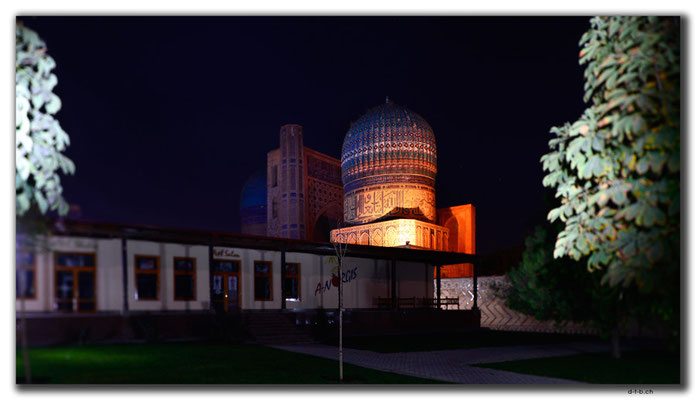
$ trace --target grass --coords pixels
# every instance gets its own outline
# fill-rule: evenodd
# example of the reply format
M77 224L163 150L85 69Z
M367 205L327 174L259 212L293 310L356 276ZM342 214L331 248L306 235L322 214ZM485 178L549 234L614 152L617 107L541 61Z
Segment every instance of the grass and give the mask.
M592 353L568 356L542 358L494 363L478 364L474 366L542 376L567 379L590 383L603 384L680 384L680 363L679 354L656 350L625 352L620 359L612 359L608 353Z
M326 359L274 349L258 345L226 345L187 343L183 344L140 344L33 348L29 351L33 383L58 384L328 384L337 383L338 371L338 362ZM383 372L344 364L344 382L358 384L441 384L442 382ZM16 352L16 370L17 382L24 382L24 368L21 349Z
M465 349L485 347L550 344L586 341L600 341L597 337L582 335L552 334L541 333L483 330L474 332L441 334L422 334L352 337L344 338L344 347L384 353L446 350L451 349ZM337 345L335 340L326 344Z

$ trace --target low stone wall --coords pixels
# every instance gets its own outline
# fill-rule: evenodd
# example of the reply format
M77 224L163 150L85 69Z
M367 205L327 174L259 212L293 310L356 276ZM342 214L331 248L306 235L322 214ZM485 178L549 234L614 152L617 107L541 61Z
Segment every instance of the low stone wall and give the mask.
M480 315L477 311L463 310L440 311L429 309L400 309L398 310L356 310L349 313L347 322L344 327L344 335L356 336L365 335L394 334L402 334L409 333L413 334L426 333L446 333L477 330L479 327Z
M289 344L296 338L298 332L313 336L317 340L323 340L337 334L338 316L336 309L287 310L247 311L240 313L219 314L208 312L135 312L125 315L114 313L67 314L49 313L29 313L25 319L28 345L33 346L80 344L97 344L131 342L161 342L187 340L209 340L227 342L236 342L253 338L252 328L258 328L256 333L274 328L283 331L277 338L282 342L282 336L287 334ZM478 330L481 312L466 310L439 311L426 308L392 310L370 309L348 309L344 314L344 336L420 333L445 333ZM18 315L16 321L16 338L19 346L22 322ZM298 329L288 329L287 321L291 321ZM274 323L273 318L281 322ZM287 322L280 321L284 317Z
M28 345L35 346L74 344L90 344L118 342L153 342L177 340L196 340L207 339L229 341L236 337L242 338L240 315L218 315L208 312L182 313L174 312L134 313L124 316L114 313L72 314L42 313L29 313L25 319ZM16 322L17 345L20 339L21 319L17 315Z
M571 323L561 328L557 327L553 322L540 321L530 316L511 310L504 305L504 301L495 296L492 286L504 283L505 276L478 277L478 306L481 312L481 327L499 330L579 334L592 334L597 333L591 328ZM459 307L463 310L470 310L473 306L473 278L450 278L441 280L441 297L459 297ZM456 306L448 306L449 309L456 309Z

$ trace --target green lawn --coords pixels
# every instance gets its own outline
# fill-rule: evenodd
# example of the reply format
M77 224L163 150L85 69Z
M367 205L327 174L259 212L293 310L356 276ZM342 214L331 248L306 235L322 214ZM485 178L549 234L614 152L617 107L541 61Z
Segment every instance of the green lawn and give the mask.
M593 353L568 356L543 358L494 363L478 364L474 366L510 371L527 374L568 379L590 383L605 384L680 384L680 362L678 353L669 353L657 350L625 352L619 360L612 359L608 353Z
M589 342L601 341L597 337L582 335L551 334L541 333L483 330L474 332L441 334L421 334L353 337L344 338L344 347L373 351L383 353L444 350L451 349L466 349L484 347L548 344L578 342L584 341ZM334 339L326 344L337 345Z
M326 359L274 349L258 345L225 345L187 343L183 344L142 344L32 348L29 352L33 383L60 384L328 384L337 383L338 371L338 362ZM441 384L442 382L382 372L344 364L344 382L358 384ZM17 382L24 382L24 368L21 350L17 349L16 357Z

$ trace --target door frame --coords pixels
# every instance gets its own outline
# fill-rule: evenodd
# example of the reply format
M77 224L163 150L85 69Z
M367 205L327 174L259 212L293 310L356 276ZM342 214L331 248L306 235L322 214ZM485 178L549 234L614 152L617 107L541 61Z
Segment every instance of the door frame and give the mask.
M241 260L227 259L217 259L217 258L212 261L233 262L238 264L237 272L222 272L212 271L213 280L211 280L211 283L214 282L214 277L219 276L223 277L223 292L224 296L227 296L228 276L237 276L238 302L237 300L238 305L237 310L240 311L242 310L242 266ZM229 309L229 301L226 297L221 300L216 300L212 299L213 303L223 303L223 309L225 313L232 312ZM213 289L211 284L211 293Z

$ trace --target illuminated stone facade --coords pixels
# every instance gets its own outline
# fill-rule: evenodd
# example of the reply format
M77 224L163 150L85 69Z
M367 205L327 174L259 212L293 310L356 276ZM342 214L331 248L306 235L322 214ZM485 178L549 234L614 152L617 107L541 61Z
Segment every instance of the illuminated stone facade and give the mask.
M449 251L449 230L441 226L413 219L398 219L333 230L331 234L331 241L335 242L390 247L407 246L445 251Z
M306 208L305 213L307 221L307 229L306 238L315 241L324 241L328 240L330 229L335 227L343 221L342 205L343 201L343 190L340 165L337 159L311 149L304 147L304 156L306 168L304 183L306 190Z
M425 185L390 184L374 184L346 193L344 203L344 221L355 223L368 223L384 217L401 217L421 219L436 222L435 193L434 189Z
M280 127L280 147L269 152L267 156L267 197L266 202L267 236L322 241L328 241L330 229L342 222L343 187L341 180L340 160L305 147L303 143L303 129L301 125L290 124Z
M472 204L448 207L449 208L438 209L438 224L449 230L449 240L450 246L448 251L452 251L473 254L476 252L475 233L475 208ZM468 277L473 276L473 268L472 264L456 264L444 266L441 270L441 274L442 278L451 278Z

